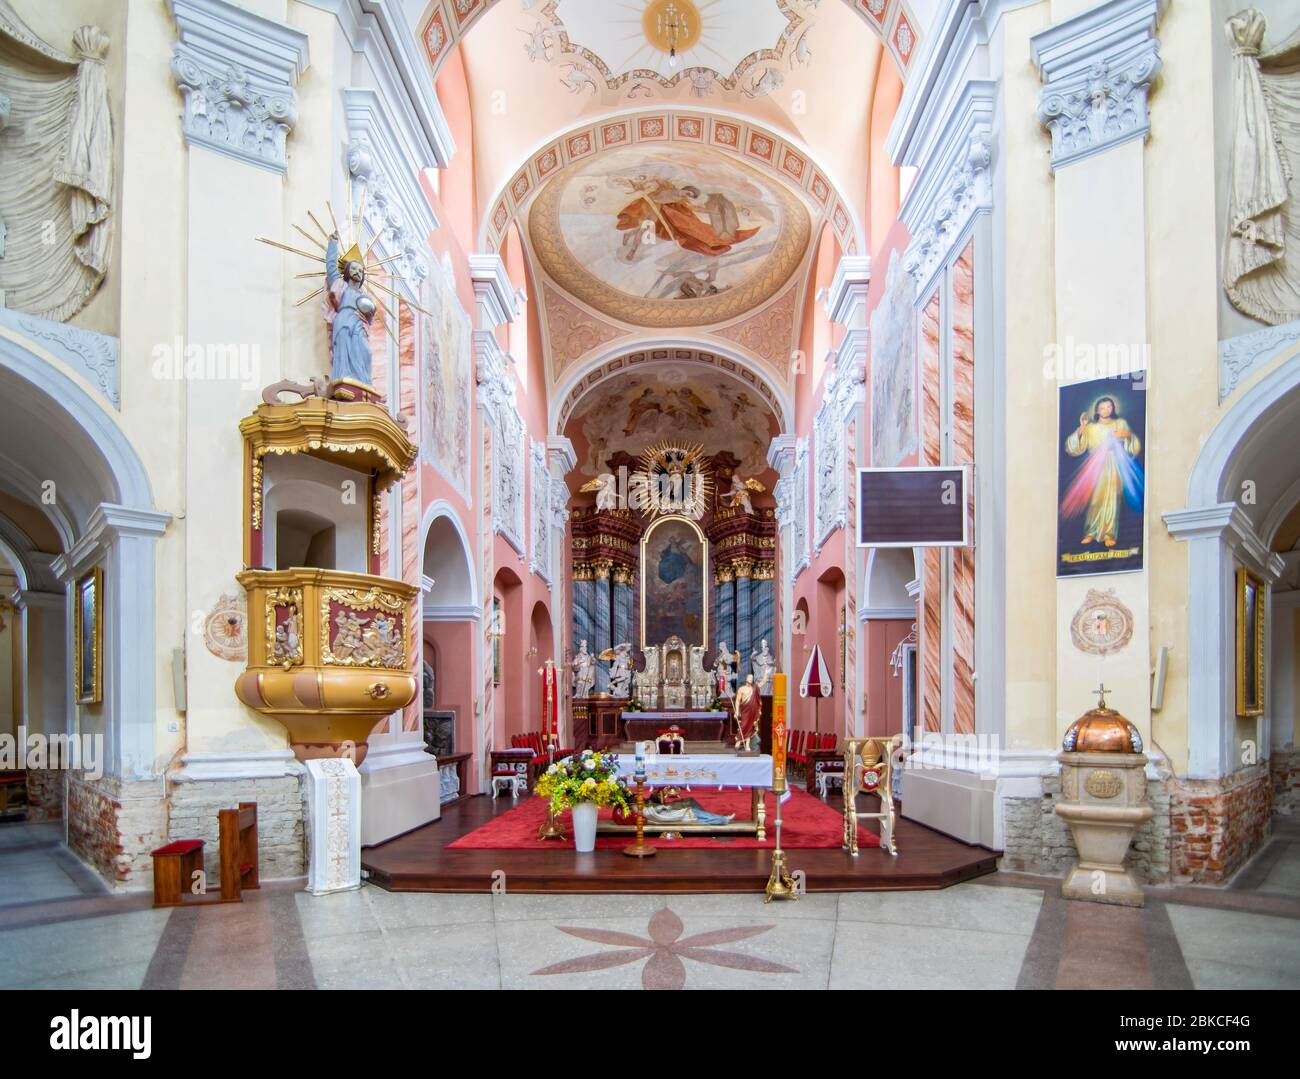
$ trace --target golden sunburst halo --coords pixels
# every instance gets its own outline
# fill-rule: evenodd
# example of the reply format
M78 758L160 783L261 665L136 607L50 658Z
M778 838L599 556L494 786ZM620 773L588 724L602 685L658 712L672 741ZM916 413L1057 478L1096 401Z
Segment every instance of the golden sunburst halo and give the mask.
M709 503L712 490L711 473L705 460L703 443L683 444L668 439L645 448L640 457L641 472L651 488L650 497L640 501L642 514L651 515L661 512L682 512L698 518L702 516ZM659 476L681 476L684 482L680 497L683 504L667 507L662 504L662 493L659 489Z
M381 290L389 296L394 304L402 303L428 316L428 311L394 289L380 278L392 273L383 269L403 256L399 253L382 259L373 256L381 234L376 232L366 245L364 214L366 191L363 187L355 215L345 219L346 230L340 228L331 203L327 199L325 205L328 216L338 237L339 254L336 265L341 273L348 262L360 262L365 272L365 287ZM255 240L273 247L311 260L318 265L324 261L330 236L315 213L308 209L307 218L320 237L297 223L291 227L315 247L316 251L305 250L280 241L260 236ZM375 294L374 299L386 329L396 342L392 318L383 300ZM324 293L327 285L321 284L295 301L295 306L299 306ZM326 277L326 271L322 269L294 274L295 279ZM349 180L347 201L352 204L352 188Z

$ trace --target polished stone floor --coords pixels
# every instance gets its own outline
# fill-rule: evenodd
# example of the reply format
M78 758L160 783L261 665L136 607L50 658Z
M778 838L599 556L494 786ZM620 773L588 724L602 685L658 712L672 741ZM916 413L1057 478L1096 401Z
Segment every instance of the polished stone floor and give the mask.
M764 905L760 895L578 896L509 895L482 895L394 894L372 887L318 899L301 891L301 882L271 883L239 905L152 911L148 896L107 896L96 877L62 847L59 825L0 824L0 987L187 988L768 988L1300 988L1300 824L1280 820L1272 840L1226 888L1149 888L1146 908L1135 910L1063 901L1055 881L1004 873L940 891L805 895L799 902Z

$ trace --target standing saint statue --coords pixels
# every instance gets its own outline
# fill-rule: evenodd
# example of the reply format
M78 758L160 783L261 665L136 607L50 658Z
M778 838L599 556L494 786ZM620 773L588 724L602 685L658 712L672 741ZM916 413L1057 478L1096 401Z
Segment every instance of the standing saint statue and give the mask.
M579 652L575 655L570 664L573 672L573 696L580 699L589 697L595 682L595 657L588 651L587 640L583 639L580 644Z
M610 655L611 666L609 674L609 684L610 694L615 697L628 697L631 679L631 644L626 642L616 645L609 651ZM605 658L607 653L603 653L601 658Z
M758 753L760 746L760 736L759 725L761 713L761 701L758 689L754 683L754 676L750 674L736 692L733 707L733 712L736 722L736 739L735 748L741 753Z
M775 660L769 650L767 640L762 638L759 650L751 651L751 668L756 676L758 689L762 695L770 695L773 677L775 670Z
M336 230L329 238L325 258L325 269L327 285L326 320L330 328L331 354L331 380L351 379L368 387L372 385L372 355L369 340L369 329L377 309L376 301L363 290L366 275L361 253L355 245L340 255L338 234Z
M734 680L736 674L734 665L738 664L740 659L739 653L733 653L728 650L725 641L720 641L718 654L715 660L714 669L715 678L717 682L720 696L729 696L735 691Z

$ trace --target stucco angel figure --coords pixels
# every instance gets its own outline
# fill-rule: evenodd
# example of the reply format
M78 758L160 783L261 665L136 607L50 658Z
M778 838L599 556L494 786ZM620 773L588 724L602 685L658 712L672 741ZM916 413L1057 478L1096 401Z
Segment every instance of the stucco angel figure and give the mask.
M618 498L615 477L609 473L604 473L586 482L578 489L582 492L596 492L596 510L608 510L617 508Z
M735 691L735 665L739 663L740 657L738 652L734 653L728 650L725 641L719 641L719 649L714 665L714 675L719 687L720 695L731 696Z
M595 683L595 658L588 650L588 640L582 639L579 650L570 663L573 673L573 694L575 698L588 698Z
M758 689L762 695L770 695L776 666L775 659L769 651L767 639L761 639L759 648L751 653L751 666Z
M363 290L366 275L362 254L355 244L346 252L339 253L339 237L336 230L329 238L325 256L325 271L327 284L326 321L330 328L331 354L331 376L332 380L349 379L370 387L372 383L372 356L369 340L370 326L377 309L376 301Z
M631 642L623 642L601 653L602 660L608 656L611 663L609 675L609 690L612 697L625 697L629 695L631 676Z
M762 492L766 490L762 483L752 478L742 478L736 471L731 474L731 483L730 490L721 494L721 501L726 505L732 508L740 508L747 514L753 514L754 510L750 496L750 492Z

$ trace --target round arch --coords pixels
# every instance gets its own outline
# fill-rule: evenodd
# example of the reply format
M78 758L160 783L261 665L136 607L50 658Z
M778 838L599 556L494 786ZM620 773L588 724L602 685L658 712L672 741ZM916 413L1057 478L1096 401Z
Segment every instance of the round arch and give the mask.
M435 581L425 600L425 612L436 611L442 614L455 614L462 618L478 620L480 613L471 544L459 517L449 502L440 498L426 507L420 529L424 573ZM430 566L438 568L438 573L429 574Z
M479 250L497 251L513 223L522 220L542 187L570 164L638 142L642 128L649 123L658 134L646 138L652 145L677 144L691 147L706 146L732 156L797 194L809 213L814 234L829 222L846 254L866 252L866 232L848 188L817 160L808 146L795 136L755 123L752 117L721 108L702 110L667 108L661 105L621 109L595 117L537 142L496 184L482 214L476 233ZM747 151L740 138L742 129L750 132L749 144L759 139L769 150L763 157ZM621 134L611 135L611 129L623 129ZM704 130L710 131L710 141L705 141ZM520 226L521 237L529 231Z
M1235 688L1235 570L1242 562L1272 583L1281 576L1282 558L1270 551L1262 533L1277 524L1264 515L1296 487L1298 463L1293 454L1278 453L1278 442L1300 427L1300 356L1298 352L1281 362L1243 393L1218 421L1198 454L1189 478L1187 507L1162 515L1171 536L1188 544L1187 655L1188 775L1198 778L1218 778L1242 768L1237 740ZM1270 748L1273 695L1271 684L1267 687L1260 735L1264 755ZM1243 504L1241 482L1260 478L1253 502ZM1267 605L1266 641L1272 639L1271 604Z
M793 404L785 390L773 380L762 364L743 349L717 341L687 337L676 338L658 337L632 344L623 339L591 357L572 366L552 391L551 400L558 403L552 411L552 434L561 434L582 397L609 376L622 371L691 364L704 366L728 375L739 383L757 391L775 415L782 433L792 432L794 428Z
M435 81L443 65L458 45L483 16L497 4L498 0L484 0L466 5L444 0L432 0L415 22L422 49ZM922 26L907 0L842 0L883 44L902 78L906 79L921 38Z
M54 575L64 584L69 604L75 580L94 566L103 567L103 698L96 714L83 713L87 730L103 724L105 774L131 780L155 779L162 766L155 753L155 642L156 541L166 528L171 515L154 510L151 486L142 460L107 409L49 354L22 336L0 327L0 395L10 407L0 437L0 467L22 498L43 509L58 533L63 553L51 563ZM35 447L40 447L42 477L38 480L23 464ZM74 694L67 694L67 726L74 723ZM48 482L54 483L55 507L45 497ZM71 686L72 672L69 664L66 677Z

